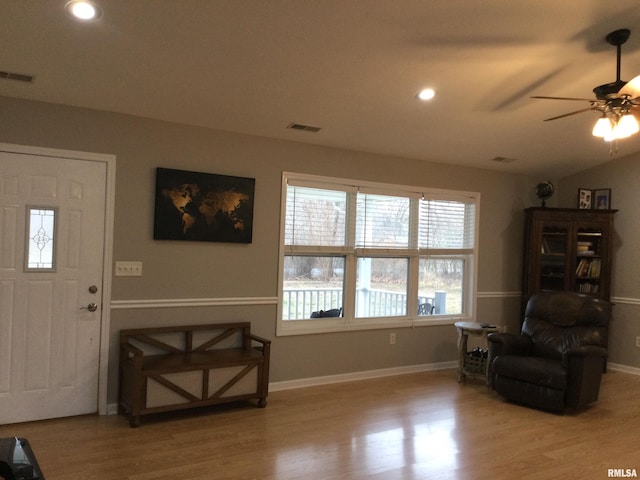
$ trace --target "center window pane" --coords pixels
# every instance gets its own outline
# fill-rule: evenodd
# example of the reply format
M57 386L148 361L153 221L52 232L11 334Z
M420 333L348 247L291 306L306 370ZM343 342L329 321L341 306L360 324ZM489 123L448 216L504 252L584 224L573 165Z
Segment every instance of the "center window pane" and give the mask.
M395 248L408 248L409 230L410 199L406 197L400 197L359 193L357 197L356 245L360 247Z
M360 318L369 317L381 317L402 316L406 314L407 298L408 258L392 258L364 257L358 259L356 291L356 317Z

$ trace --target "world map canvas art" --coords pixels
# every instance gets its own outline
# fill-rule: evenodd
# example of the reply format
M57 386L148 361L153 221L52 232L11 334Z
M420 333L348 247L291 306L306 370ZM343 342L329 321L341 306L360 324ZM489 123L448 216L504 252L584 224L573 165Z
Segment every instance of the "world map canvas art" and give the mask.
M178 240L247 243L252 243L252 231L255 179L161 168L156 169L156 186L154 232L154 240Z

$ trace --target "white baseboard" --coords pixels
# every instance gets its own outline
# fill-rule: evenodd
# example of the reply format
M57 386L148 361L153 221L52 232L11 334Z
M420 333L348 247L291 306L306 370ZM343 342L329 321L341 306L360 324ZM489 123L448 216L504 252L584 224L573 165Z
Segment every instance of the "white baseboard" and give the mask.
M271 392L338 383L391 376L413 373L428 371L433 371L454 368L458 365L458 361L452 361L433 364L428 364L414 365L375 370L364 371L318 377L300 379L269 383L269 389Z
M608 362L607 364L607 368L611 370L618 371L635 375L640 375L640 368L619 364Z

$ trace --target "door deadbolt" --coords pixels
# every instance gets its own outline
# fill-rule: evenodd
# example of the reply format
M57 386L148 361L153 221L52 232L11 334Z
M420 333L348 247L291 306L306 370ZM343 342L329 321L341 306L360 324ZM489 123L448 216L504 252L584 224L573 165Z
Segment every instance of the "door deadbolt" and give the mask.
M93 294L97 293L98 289L96 285L91 285L88 289L89 293Z

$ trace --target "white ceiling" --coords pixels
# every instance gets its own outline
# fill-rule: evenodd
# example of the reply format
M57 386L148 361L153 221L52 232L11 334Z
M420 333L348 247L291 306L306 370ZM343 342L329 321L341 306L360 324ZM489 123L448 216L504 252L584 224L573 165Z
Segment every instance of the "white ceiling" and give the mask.
M593 98L592 88L616 80L616 49L605 42L606 33L628 27L632 35L622 49L622 79L627 81L640 73L640 2L636 0L530 0L96 0L104 9L100 21L81 24L67 16L64 0L0 0L0 70L35 75L33 84L0 79L0 95L79 106L268 137L425 160L553 177L559 177L610 160L609 145L589 134L597 116L591 111L548 123L542 119L590 106L586 103L530 99L531 94ZM618 143L618 157L640 151L640 134ZM429 103L419 102L414 95L426 86L435 88L438 96ZM317 134L285 128L293 122L321 127ZM492 161L496 156L517 159L510 164Z

